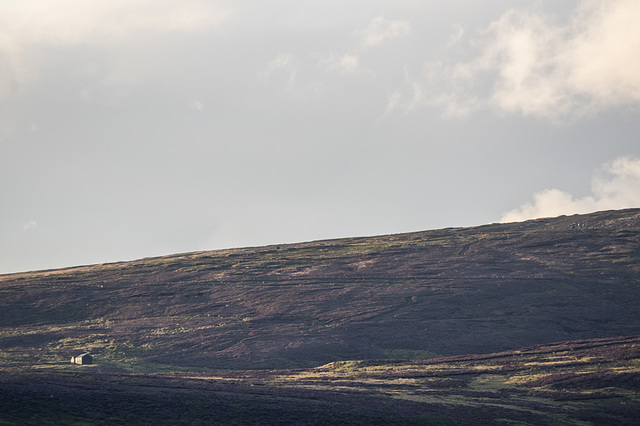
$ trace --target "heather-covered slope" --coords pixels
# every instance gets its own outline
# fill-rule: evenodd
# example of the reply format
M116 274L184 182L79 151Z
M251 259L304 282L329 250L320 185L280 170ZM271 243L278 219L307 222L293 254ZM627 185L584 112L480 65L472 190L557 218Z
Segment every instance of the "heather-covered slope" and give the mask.
M409 361L380 360L336 362L310 369L151 373L147 374L120 374L106 371L98 365L36 369L18 368L0 372L0 423L4 425L120 424L285 425L544 425L637 425L640 414L640 336L566 342L492 354Z
M96 362L103 366L153 369L164 363L173 367L240 368L311 367L340 360L487 353L556 341L640 334L640 210L635 209L468 228L456 228L376 237L343 239L274 246L191 253L134 261L0 276L0 363L11 365L62 363L78 351L91 351Z

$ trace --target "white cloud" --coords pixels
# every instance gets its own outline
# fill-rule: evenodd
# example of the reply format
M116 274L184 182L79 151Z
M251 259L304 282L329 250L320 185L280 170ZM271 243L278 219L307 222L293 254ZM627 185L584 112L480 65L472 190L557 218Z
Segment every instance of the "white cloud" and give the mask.
M455 25L454 26L454 32L445 43L444 47L448 49L457 44L461 41L465 33L464 29L461 25L457 24Z
M346 54L340 57L337 57L332 53L324 59L320 61L319 65L328 71L336 71L345 74L350 74L358 72L360 68L359 66L360 64L359 57L355 55Z
M295 59L293 55L288 53L279 53L275 58L271 60L267 66L267 74L280 69L293 67L295 64Z
M229 17L230 13L228 9L201 1L189 0L179 2L147 0L94 0L90 1L74 0L29 0L22 2L5 2L0 8L0 46L18 48L26 44L60 45L85 43L90 44L100 43L106 39L124 36L143 31L193 31L220 25Z
M404 102L397 102L399 108L411 109L407 98L413 98L412 85L419 85L428 96L420 105L432 104L445 108L447 114L462 115L479 108L493 108L500 111L540 117L555 121L582 116L613 107L640 103L640 32L637 27L640 20L640 2L633 0L583 0L568 21L563 26L556 22L555 17L527 10L509 10L487 28L482 38L471 41L471 48L479 51L473 60L458 62L430 62L424 71L404 88ZM463 33L458 28L448 43L458 42Z
M275 56L266 66L260 76L266 80L275 80L278 84L282 84L281 77L285 78L284 87L287 92L310 90L316 94L325 77L317 71L328 73L338 73L344 75L359 75L367 73L374 74L371 70L362 66L358 55L347 53L339 56L333 53L325 53L313 52L299 57L289 53L281 53ZM302 82L297 82L299 77Z
M191 108L195 111L200 112L204 111L205 107L204 103L198 100L191 102Z
M411 31L411 26L407 21L393 20L388 20L381 16L380 16L373 19L369 24L363 35L363 44L368 47L377 45L388 39L408 35Z
M504 214L500 220L502 222L513 222L544 217L552 217L561 215L594 212L594 211L640 207L640 159L629 157L621 157L605 164L595 173L591 184L592 194L581 198L575 198L570 194L558 189L549 189L533 195L533 202L526 203L520 207Z
M296 60L295 56L289 53L280 53L267 64L266 70L262 73L262 77L266 79L276 72L284 72L287 76L286 90L291 91L294 89L299 67L298 61Z
M26 231L30 230L36 227L37 226L37 222L33 220L30 221L24 225L23 224L23 229Z
M427 87L426 85L412 78L412 77L407 69L405 69L405 91L395 91L388 97L387 108L387 113L389 113L400 108L408 112L413 110L418 106L423 104L427 101L425 92Z
M8 81L20 84L35 77L38 72L38 66L30 50L35 47L61 47L82 45L105 46L116 41L126 42L135 37L146 34L160 32L192 32L218 26L225 22L231 14L229 9L210 2L199 0L187 0L179 2L164 0L94 0L90 1L76 0L27 0L0 2L0 60L0 80ZM0 87L1 95L8 93L7 88Z
M312 88L311 92L318 93L325 82L327 75L318 75L318 70L328 73L338 73L344 76L365 75L375 76L375 71L363 63L365 52L370 47L383 43L385 40L406 35L411 32L411 27L408 22L396 20L388 20L380 16L371 20L366 29L360 32L361 40L350 49L337 53L333 51L309 51L305 53L280 53L271 59L259 74L265 81L272 78L277 81L284 75L287 79L285 90L291 92Z

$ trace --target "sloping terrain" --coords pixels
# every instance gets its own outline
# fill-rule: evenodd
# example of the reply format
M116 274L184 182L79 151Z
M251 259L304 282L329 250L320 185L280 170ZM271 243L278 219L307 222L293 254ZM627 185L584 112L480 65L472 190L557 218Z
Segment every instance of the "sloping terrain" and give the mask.
M126 262L0 276L0 362L2 366L59 365L81 352L90 351L96 363L105 368L144 371L181 368L221 369L314 367L334 361L360 359L422 358L497 352L531 345L570 340L640 334L640 210L632 209L514 223L438 230L386 236L330 240L296 244L190 253Z
M417 361L370 360L337 362L311 369L123 374L102 372L99 365L79 367L0 370L0 423L10 425L103 424L192 424L337 425L536 425L637 425L640 417L640 336L577 341L537 346L487 355L463 356Z

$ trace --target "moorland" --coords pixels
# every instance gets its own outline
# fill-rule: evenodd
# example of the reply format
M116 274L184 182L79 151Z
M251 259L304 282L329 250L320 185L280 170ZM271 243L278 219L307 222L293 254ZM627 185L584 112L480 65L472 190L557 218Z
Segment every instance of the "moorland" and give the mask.
M10 424L199 424L635 424L640 408L640 208L484 226L188 253L124 262L0 275L0 423ZM70 356L89 351L95 364L80 366L69 364Z

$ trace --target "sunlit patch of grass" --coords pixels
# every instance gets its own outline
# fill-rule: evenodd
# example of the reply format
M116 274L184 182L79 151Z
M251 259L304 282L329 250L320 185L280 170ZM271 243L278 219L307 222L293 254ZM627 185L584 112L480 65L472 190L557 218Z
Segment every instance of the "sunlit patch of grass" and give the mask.
M638 364L638 360L637 359L632 361L633 364L630 365L616 366L611 367L610 371L616 373L640 373L640 364Z
M34 356L29 354L12 351L0 350L0 366L22 365L29 364L34 362Z
M556 357L558 356L543 360L539 360L527 362L522 365L529 367L550 367L570 365L579 364L583 363L584 364L591 363L599 361L597 357L582 357L580 358L573 356Z
M513 386L507 381L503 375L495 375L485 374L475 377L467 386L468 388L474 390L496 392Z
M211 323L209 317L190 317L186 316L172 317L171 320L177 323L173 325L160 326L154 327L144 332L144 335L148 337L155 337L177 335L183 334L205 332L209 330L213 330L230 327L234 327L255 321L255 317L239 315L234 315L227 317L222 317L216 318L216 323ZM168 322L166 317L162 321ZM208 324L201 324L206 321ZM182 325L183 323L188 325Z
M47 347L47 351L58 353L85 352L91 353L94 357L94 362L107 361L116 361L131 364L137 362L137 358L131 354L136 349L131 343L118 341L105 334L92 334L87 336L75 338L66 338L50 343Z
M552 374L547 373L527 374L522 374L514 375L506 379L505 383L509 384L518 385L525 385L529 383L537 381L551 376Z

